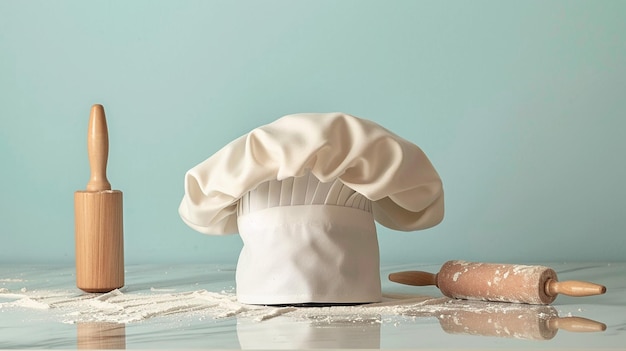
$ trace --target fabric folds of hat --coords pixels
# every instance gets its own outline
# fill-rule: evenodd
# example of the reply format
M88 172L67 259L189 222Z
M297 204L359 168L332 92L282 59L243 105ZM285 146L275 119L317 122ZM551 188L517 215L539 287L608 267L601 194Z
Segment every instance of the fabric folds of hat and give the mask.
M442 220L444 211L442 183L436 171L427 157L419 147L373 122L342 113L311 113L288 115L236 139L185 174L185 194L179 208L180 217L192 228L205 234L230 234L239 232L237 221L237 204L242 196L265 182L301 176L309 171L324 184L338 179L345 185L372 201L372 209L375 220L388 228L405 231L423 229L436 225Z

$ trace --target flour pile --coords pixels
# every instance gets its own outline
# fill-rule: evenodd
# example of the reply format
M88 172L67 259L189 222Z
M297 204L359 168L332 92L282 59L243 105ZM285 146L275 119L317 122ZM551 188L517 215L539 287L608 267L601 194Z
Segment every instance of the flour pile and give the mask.
M522 305L465 301L410 295L385 295L383 302L356 306L298 307L283 307L240 304L233 292L213 292L205 290L198 290L179 292L153 288L149 293L126 293L122 290L116 290L103 294L89 294L68 290L64 291L28 290L24 289L14 292L4 289L0 291L0 305L0 309L24 309L45 311L65 323L97 322L132 323L154 318L176 315L218 319L232 317L260 322L281 316L320 321L330 319L357 322L368 316L376 315L384 318L375 321L382 324L385 316L438 317L458 310L481 312L520 313L531 307Z
M151 293L124 293L122 289L103 294L78 294L74 291L52 291L38 290L28 291L24 288L18 292L12 292L4 288L0 292L0 302L0 309L20 308L36 310L47 310L57 316L65 323L94 322L132 323L152 318L180 314L193 315L214 318L238 317L261 321L284 315L299 318L317 318L321 316L334 315L352 316L356 318L362 314L399 315L410 313L414 315L418 306L428 307L428 311L441 308L447 299L436 299L425 297L387 296L384 302L373 304L354 306L312 307L285 307L246 305L238 302L235 294L231 292L212 292L205 290L198 290L183 292L165 292L161 289L151 289Z

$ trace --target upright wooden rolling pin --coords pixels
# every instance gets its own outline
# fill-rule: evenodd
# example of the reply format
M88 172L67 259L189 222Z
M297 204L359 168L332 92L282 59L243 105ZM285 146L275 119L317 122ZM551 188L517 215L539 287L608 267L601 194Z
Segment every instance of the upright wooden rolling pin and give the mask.
M523 265L469 262L456 260L446 262L437 274L418 271L397 272L389 275L390 280L399 283L418 286L435 285L448 297L462 299L537 304L551 304L559 294L571 296L587 296L603 294L607 291L604 286L592 283L580 281L569 281L559 282L555 271L548 267Z
M74 195L75 215L75 225L76 281L77 287L86 292L107 292L124 286L123 222L122 191L112 190L106 175L106 170L108 155L108 131L103 105L93 105L91 109L87 138L88 153L91 175L85 191L76 191Z

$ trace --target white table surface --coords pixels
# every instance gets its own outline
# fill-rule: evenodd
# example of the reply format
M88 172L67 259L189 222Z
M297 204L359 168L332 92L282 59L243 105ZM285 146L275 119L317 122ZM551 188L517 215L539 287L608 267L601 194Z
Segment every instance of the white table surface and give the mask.
M518 304L458 301L443 298L437 287L411 287L389 282L386 277L391 272L410 270L438 271L440 265L422 264L384 265L381 270L385 302L377 306L306 308L247 306L238 304L234 296L234 267L205 264L171 264L126 265L126 286L111 294L87 294L75 288L74 266L64 265L39 265L7 264L0 266L0 349L314 349L521 349L626 349L626 262L616 263L543 263L557 270L559 280L583 280L605 285L608 291L605 295L576 298L560 295L550 307ZM572 321L571 317L580 317L590 321L592 326L606 326L605 330L582 332L555 329L548 335L538 335L537 324L547 320ZM478 325L464 325L468 308Z

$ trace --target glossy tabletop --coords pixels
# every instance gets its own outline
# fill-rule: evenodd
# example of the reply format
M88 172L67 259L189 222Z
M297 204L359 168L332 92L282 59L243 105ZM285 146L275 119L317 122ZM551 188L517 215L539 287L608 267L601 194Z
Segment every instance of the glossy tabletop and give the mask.
M436 287L415 287L396 284L387 280L388 273L407 270L438 271L440 265L420 264L386 265L381 268L384 302L369 305L324 307L254 306L241 304L235 299L234 266L190 264L168 265L126 265L126 286L106 294L88 294L76 289L74 267L58 265L3 265L0 269L0 349L329 349L620 349L626 349L626 263L543 263L555 269L560 280L583 280L605 285L608 291L605 295L575 298L561 295L549 306L458 300L445 298Z

